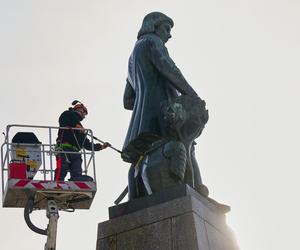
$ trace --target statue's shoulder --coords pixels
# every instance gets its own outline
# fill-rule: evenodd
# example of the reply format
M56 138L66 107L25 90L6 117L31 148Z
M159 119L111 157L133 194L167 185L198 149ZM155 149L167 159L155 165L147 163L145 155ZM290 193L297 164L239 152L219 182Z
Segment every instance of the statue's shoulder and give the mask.
M137 42L143 44L141 43L146 44L150 46L157 47L159 47L164 46L162 41L159 37L155 35L150 33L150 34L143 35Z

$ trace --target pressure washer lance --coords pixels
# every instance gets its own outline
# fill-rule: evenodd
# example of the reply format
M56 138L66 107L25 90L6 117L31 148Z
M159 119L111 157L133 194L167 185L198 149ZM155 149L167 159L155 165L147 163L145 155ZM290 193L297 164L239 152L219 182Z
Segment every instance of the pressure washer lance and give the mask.
M130 156L127 154L117 149L110 144L107 146L109 147L119 153L120 153L123 159L130 159ZM89 135L94 139L98 141L103 144L105 143L105 142L101 140L94 136Z
M121 154L122 154L122 151L119 150L114 147L110 144L108 144L108 148L109 147ZM101 140L94 136L92 136L94 140L96 140L103 144L105 143L105 142Z

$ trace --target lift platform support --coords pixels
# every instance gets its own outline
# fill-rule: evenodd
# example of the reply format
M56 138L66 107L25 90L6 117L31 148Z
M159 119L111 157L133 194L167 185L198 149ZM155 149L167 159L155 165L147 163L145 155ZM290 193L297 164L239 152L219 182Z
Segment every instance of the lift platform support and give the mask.
M47 229L44 230L37 227L31 222L30 217L29 215L32 211L34 200L30 198L24 210L24 216L26 223L31 230L39 234L46 235L47 237L47 241L45 246L45 250L55 250L56 248L56 244L57 226L59 215L58 213L59 209L55 200L48 199L48 206L46 210L46 214L49 220L49 225L48 223Z
M3 207L14 208L24 208L24 218L26 223L31 230L39 234L46 235L47 239L45 250L56 250L56 244L57 226L59 215L59 211L73 212L77 209L89 209L97 190L96 186L95 161L94 149L91 151L70 152L76 154L81 154L83 161L83 173L92 177L94 181L54 181L54 174L57 154L67 152L56 150L55 139L59 129L71 129L76 130L76 128L24 125L19 125L15 124L6 126L5 140L1 147L2 196L3 202ZM37 227L30 221L30 214L35 210L42 210L45 209L49 222L46 229L41 229ZM86 135L90 137L93 143L93 135L91 130L86 129ZM15 136L10 140L12 134ZM43 144L40 139L45 142Z

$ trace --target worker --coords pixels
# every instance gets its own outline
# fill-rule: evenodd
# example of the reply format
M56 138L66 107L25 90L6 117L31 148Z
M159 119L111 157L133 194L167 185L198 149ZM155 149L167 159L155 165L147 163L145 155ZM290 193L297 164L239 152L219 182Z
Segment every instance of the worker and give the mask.
M90 142L86 135L86 130L82 127L81 121L85 118L88 113L87 108L80 102L76 100L72 103L73 107L70 108L62 113L59 118L59 127L67 127L70 129L59 129L58 133L57 142L57 146L56 151L58 151L57 158L57 166L55 172L55 181L64 181L65 178L69 170L71 178L70 177L69 181L93 181L93 178L87 175L82 175L82 158L79 152L82 148L92 151L93 146L95 151L99 151L106 148L111 145L106 142L102 144L98 143L94 144ZM73 129L78 128L80 129Z

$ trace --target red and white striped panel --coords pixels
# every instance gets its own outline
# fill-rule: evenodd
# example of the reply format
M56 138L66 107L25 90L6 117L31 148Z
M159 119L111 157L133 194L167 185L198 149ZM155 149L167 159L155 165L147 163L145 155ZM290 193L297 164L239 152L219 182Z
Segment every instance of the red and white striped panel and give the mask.
M38 189L41 190L45 189L46 190L66 190L91 191L96 191L96 183L94 182L71 181L65 182L47 181L39 180L17 179L9 179L8 182L8 187L11 188Z

